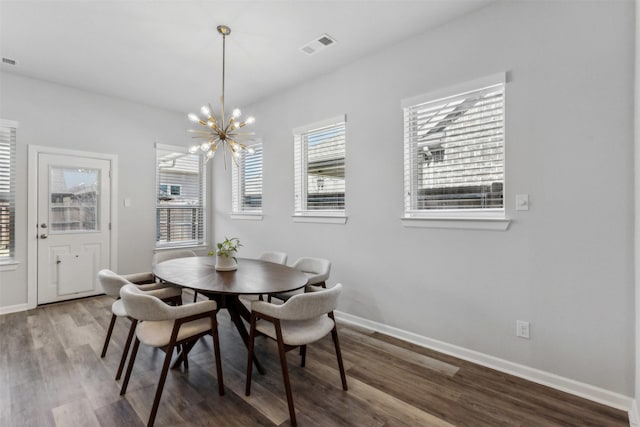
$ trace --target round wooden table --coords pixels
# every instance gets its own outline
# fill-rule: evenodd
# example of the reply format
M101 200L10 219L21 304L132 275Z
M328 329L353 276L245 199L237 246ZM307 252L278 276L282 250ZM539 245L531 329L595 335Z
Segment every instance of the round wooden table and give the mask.
M159 279L170 284L194 290L216 301L219 308L226 308L246 346L248 346L248 333L242 319L250 320L250 312L239 299L239 295L256 295L280 293L303 288L307 282L307 278L304 273L290 267L260 260L238 258L238 269L233 271L215 271L215 257L210 256L205 257L189 257L172 259L156 264L152 269L153 274ZM264 373L264 369L254 356L254 361L259 372Z

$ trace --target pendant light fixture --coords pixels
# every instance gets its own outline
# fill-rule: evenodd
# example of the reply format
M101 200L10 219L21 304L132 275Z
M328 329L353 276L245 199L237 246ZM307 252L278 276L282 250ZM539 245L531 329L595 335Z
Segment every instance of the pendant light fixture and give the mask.
M223 42L222 65L222 82L221 109L219 117L216 116L210 104L201 107L201 116L191 112L188 117L192 122L200 124L204 129L191 129L187 131L194 134L193 138L206 140L189 148L189 153L201 153L205 155L207 161L215 156L218 149L223 151L225 168L227 151L237 166L237 160L244 151L253 154L254 150L239 141L253 135L253 132L240 132L238 130L256 121L253 117L248 117L245 121L241 120L241 112L239 108L234 109L229 117L225 118L225 47L226 37L231 33L231 29L224 25L218 25L217 30L222 36Z

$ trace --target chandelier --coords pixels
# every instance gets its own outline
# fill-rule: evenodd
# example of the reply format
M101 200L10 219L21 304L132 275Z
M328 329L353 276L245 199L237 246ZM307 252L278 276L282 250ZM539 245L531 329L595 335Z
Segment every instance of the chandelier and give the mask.
M239 141L253 135L253 132L238 132L245 126L251 124L256 120L251 116L244 120L240 120L241 112L239 108L234 109L229 117L225 118L225 105L224 101L225 85L225 41L231 30L228 26L220 25L216 29L222 36L223 42L222 65L222 82L221 109L219 117L216 116L210 104L201 107L201 116L193 113L188 114L188 118L193 122L201 125L205 129L191 129L187 131L194 134L193 138L206 140L189 148L190 153L201 153L205 155L207 161L215 156L218 149L223 150L225 170L227 151L237 166L238 159L244 151L252 155L255 151Z

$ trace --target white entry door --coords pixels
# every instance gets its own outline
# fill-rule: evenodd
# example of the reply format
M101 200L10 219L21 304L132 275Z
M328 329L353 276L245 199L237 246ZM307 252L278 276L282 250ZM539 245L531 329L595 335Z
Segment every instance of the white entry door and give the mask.
M110 221L111 180L110 175L111 162L107 160L78 156L38 153L38 188L37 192L38 208L38 242L37 301L41 304L93 295L102 291L97 279L98 270L110 267L110 246L111 242Z

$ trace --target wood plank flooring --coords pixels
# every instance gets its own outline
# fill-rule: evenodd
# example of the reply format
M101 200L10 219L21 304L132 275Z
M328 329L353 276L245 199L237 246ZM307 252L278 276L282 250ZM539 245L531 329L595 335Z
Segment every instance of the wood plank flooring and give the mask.
M297 351L287 353L299 426L306 426L629 426L627 413L389 337L339 325L339 331L349 390L342 390L330 336L307 348L307 367L301 369ZM34 310L0 316L0 426L144 426L148 418L164 354L160 351L141 347L126 396L119 397L119 384L114 377L129 326L128 320L118 319L106 357L101 359L100 354L110 317L111 298L102 296L42 307ZM289 426L288 411L275 343L265 339L256 340L257 354L267 370L265 376L255 372L251 397L244 396L246 351L226 312L219 313L222 361L226 394L218 397L211 337L202 338L190 354L190 370L170 370L155 426Z

